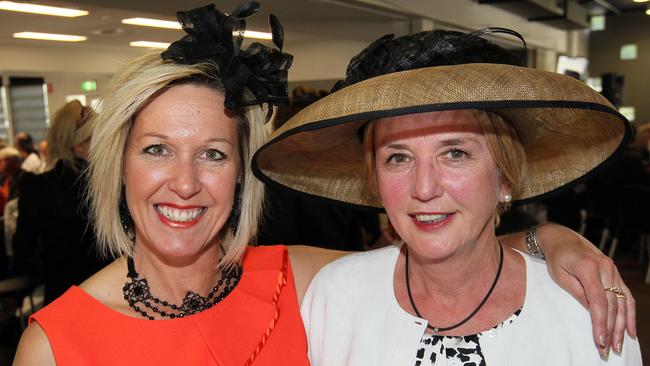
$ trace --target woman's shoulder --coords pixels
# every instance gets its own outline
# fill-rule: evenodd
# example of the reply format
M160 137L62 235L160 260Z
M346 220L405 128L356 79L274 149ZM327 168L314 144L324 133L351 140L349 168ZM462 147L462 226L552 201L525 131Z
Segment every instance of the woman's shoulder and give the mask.
M328 273L334 273L354 271L362 269L371 269L379 267L383 269L388 264L395 261L399 255L400 247L393 245L381 248L362 252L356 252L342 257L328 264L321 269L321 272Z
M400 248L392 245L383 248L362 252L353 253L342 257L324 266L318 272L315 276L310 287L318 287L320 292L330 287L333 291L344 288L358 289L365 288L382 287L385 281L392 277L395 263L399 254Z
M79 289L86 295L92 298L107 307L122 313L129 313L129 309L123 300L123 294L121 290L127 279L126 274L128 271L125 257L121 257L112 262L79 285Z
M242 265L247 269L267 269L282 268L285 256L287 255L287 247L283 245L272 245L268 246L264 245L265 246L248 246L245 251L242 260Z
M583 307L576 299L558 285L551 277L548 271L547 264L544 260L520 252L519 254L524 258L526 278L526 294L524 308L526 307L541 310L542 314L551 311L557 312L558 317L565 317L568 319L578 320L590 323L588 310ZM550 303L548 299L554 299Z
M28 365L54 365L56 364L50 343L45 332L38 323L33 322L26 328L21 337L13 364L17 366Z

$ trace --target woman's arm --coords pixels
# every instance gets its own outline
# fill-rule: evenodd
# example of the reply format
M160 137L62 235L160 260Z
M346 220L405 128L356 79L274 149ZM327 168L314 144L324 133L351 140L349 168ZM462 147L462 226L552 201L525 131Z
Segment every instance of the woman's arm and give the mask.
M15 366L45 365L43 366L51 365L55 366L56 364L49 342L42 328L36 322L32 322L25 330L21 337L13 364Z
M306 290L315 274L325 265L351 252L333 250L303 245L290 245L287 246L292 269L293 270L296 289L299 304L301 304Z
M546 256L550 275L556 282L590 310L592 321L594 338L603 353L607 353L612 344L616 352L620 352L626 328L631 337L636 337L636 309L635 300L627 287L623 282L617 269L610 258L601 253L596 247L579 234L565 227L550 222L537 227L537 239ZM517 249L527 252L525 242L524 233L516 233L499 237L503 243ZM617 286L626 294L626 299L619 299L612 293L604 291L604 287Z

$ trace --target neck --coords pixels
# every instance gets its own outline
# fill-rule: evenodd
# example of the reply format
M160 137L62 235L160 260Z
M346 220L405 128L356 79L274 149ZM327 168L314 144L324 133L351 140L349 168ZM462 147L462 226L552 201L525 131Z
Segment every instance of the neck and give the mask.
M189 290L204 296L214 287L220 275L218 264L221 257L219 245L212 245L194 258L177 261L168 259L146 249L144 245L140 245L136 242L133 255L134 263L139 279L146 278L152 292L157 297L172 303L180 304Z
M448 257L440 260L433 261L419 255L413 251L409 251L409 273L412 290L430 298L435 298L440 302L456 306L459 299L466 299L476 297L483 297L494 281L500 261L499 244L493 233L480 239L474 244L466 245Z

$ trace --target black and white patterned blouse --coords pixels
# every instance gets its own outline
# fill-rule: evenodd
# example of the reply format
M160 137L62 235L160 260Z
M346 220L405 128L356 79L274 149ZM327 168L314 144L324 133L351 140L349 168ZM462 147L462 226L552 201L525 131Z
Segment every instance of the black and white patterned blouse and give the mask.
M420 342L420 346L417 352L415 366L427 366L439 364L446 364L462 366L484 366L486 365L479 341L481 337L488 334L491 330L488 330L480 333L467 336L446 336L427 334L424 335ZM492 329L498 329L513 323L523 309L519 309L511 316ZM446 362L441 362L442 359L446 359Z

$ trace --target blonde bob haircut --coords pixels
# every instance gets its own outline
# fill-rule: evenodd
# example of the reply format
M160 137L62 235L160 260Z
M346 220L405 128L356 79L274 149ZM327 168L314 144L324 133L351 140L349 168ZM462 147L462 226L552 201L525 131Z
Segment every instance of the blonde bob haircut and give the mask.
M192 84L204 86L223 92L222 82L211 75L218 75L215 63L183 65L161 60L160 53L149 53L130 62L114 77L106 91L98 114L89 153L89 187L88 194L99 247L104 254L115 258L133 253L133 231L124 229L120 219L119 208L122 197L124 154L130 131L137 115L146 105L160 94L175 85ZM239 263L248 245L256 234L262 208L264 193L263 183L254 178L250 166L252 155L265 141L265 110L258 106L251 106L239 113L238 136L241 161L240 176L241 211L236 233L226 224L220 231L221 245L225 253L218 266L224 268Z
M526 154L518 134L512 125L499 115L481 110L473 110L474 114L486 138L488 148L499 170L501 180L510 191L512 197L516 199L525 170ZM378 195L377 179L375 169L374 136L375 120L369 122L365 132L363 144L364 148L365 172L370 191ZM495 225L499 224L500 216L510 208L510 203L499 203L495 210Z
M92 109L88 107L84 107L78 100L74 100L67 103L54 113L50 126L47 132L46 138L50 153L46 162L46 170L52 169L58 161L62 160L67 166L77 172L80 170L75 163L75 157L72 150L74 146L81 144L91 138L94 120L90 118L93 113Z

